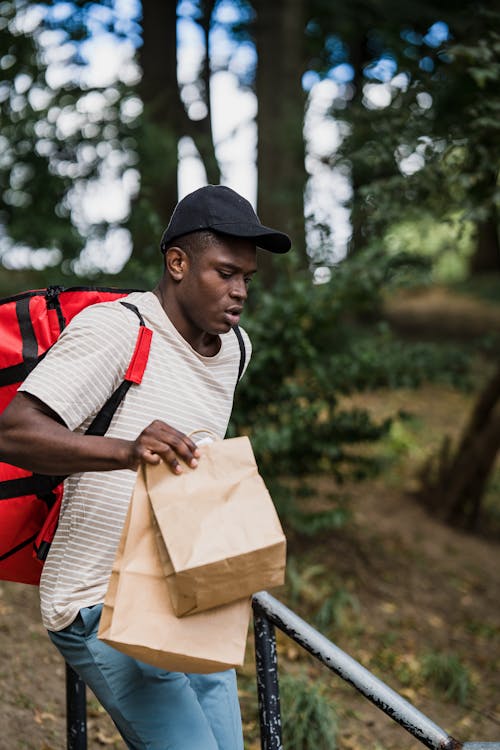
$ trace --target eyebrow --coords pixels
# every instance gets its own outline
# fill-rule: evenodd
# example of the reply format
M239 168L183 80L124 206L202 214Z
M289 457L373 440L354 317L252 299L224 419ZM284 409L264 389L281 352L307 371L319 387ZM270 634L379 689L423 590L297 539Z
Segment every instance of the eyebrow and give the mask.
M218 261L217 265L223 266L226 268L236 272L242 272L246 275L252 275L257 272L257 268L255 267L247 271L245 271L239 266L228 261L220 260L222 261Z

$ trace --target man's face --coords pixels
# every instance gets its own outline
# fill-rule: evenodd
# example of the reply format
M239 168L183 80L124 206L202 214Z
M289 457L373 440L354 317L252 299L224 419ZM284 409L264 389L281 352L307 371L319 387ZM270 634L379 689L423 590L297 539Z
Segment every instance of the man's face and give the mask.
M225 333L239 322L240 315L247 298L249 282L256 271L256 248L253 241L241 238L230 237L219 239L191 256L187 257L185 273L177 286L177 299L185 320L199 330L215 335Z

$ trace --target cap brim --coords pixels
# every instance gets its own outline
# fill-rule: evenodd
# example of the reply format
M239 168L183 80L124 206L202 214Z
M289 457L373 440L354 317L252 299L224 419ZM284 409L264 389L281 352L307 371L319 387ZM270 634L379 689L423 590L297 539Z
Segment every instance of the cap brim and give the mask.
M274 253L282 254L288 252L291 248L291 240L288 235L270 228L263 225L257 226L232 223L216 224L211 222L211 226L197 227L189 231L200 231L204 229L213 231L223 235L239 237L253 240L258 247ZM170 244L182 235L170 235L167 228L162 236L160 244L160 249L164 252Z
M276 232L270 232L269 234L261 235L254 237L257 246L263 249L276 253L280 253L280 254L288 252L291 248L291 241L287 234Z
M222 225L220 224L211 226L215 231L226 235L239 237L254 240L257 246L268 251L281 254L289 251L291 247L291 238L286 234L262 225L258 227L254 225L246 227L240 224Z

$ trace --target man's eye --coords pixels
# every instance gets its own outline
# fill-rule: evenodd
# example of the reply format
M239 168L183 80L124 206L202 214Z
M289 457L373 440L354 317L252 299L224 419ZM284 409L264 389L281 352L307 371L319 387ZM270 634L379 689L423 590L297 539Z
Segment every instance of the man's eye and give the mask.
M219 270L219 274L223 279L227 279L231 278L232 273Z
M244 279L245 285L248 287L250 284L252 280L252 277L248 277Z

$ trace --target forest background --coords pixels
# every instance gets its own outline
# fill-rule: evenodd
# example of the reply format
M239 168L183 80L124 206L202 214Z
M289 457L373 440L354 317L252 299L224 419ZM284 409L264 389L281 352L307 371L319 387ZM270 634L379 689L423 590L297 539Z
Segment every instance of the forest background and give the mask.
M287 584L278 596L461 740L499 740L498 686L500 479L500 244L499 239L500 9L497 3L373 0L334 3L323 0L177 2L114 0L103 2L36 2L0 1L0 292L3 296L40 286L90 284L150 289L160 274L159 236L178 198L206 182L228 184L252 200L263 222L290 232L294 251L285 259L261 253L258 278L243 322L255 345L252 365L238 389L230 434L248 433L290 540ZM64 742L63 674L39 624L35 590L3 584L0 593L2 664L0 683L3 704L0 746L50 750ZM415 747L408 737L283 639L279 641L286 748ZM259 747L251 640L249 657L239 676L247 748ZM97 702L90 703L90 747L123 746Z

